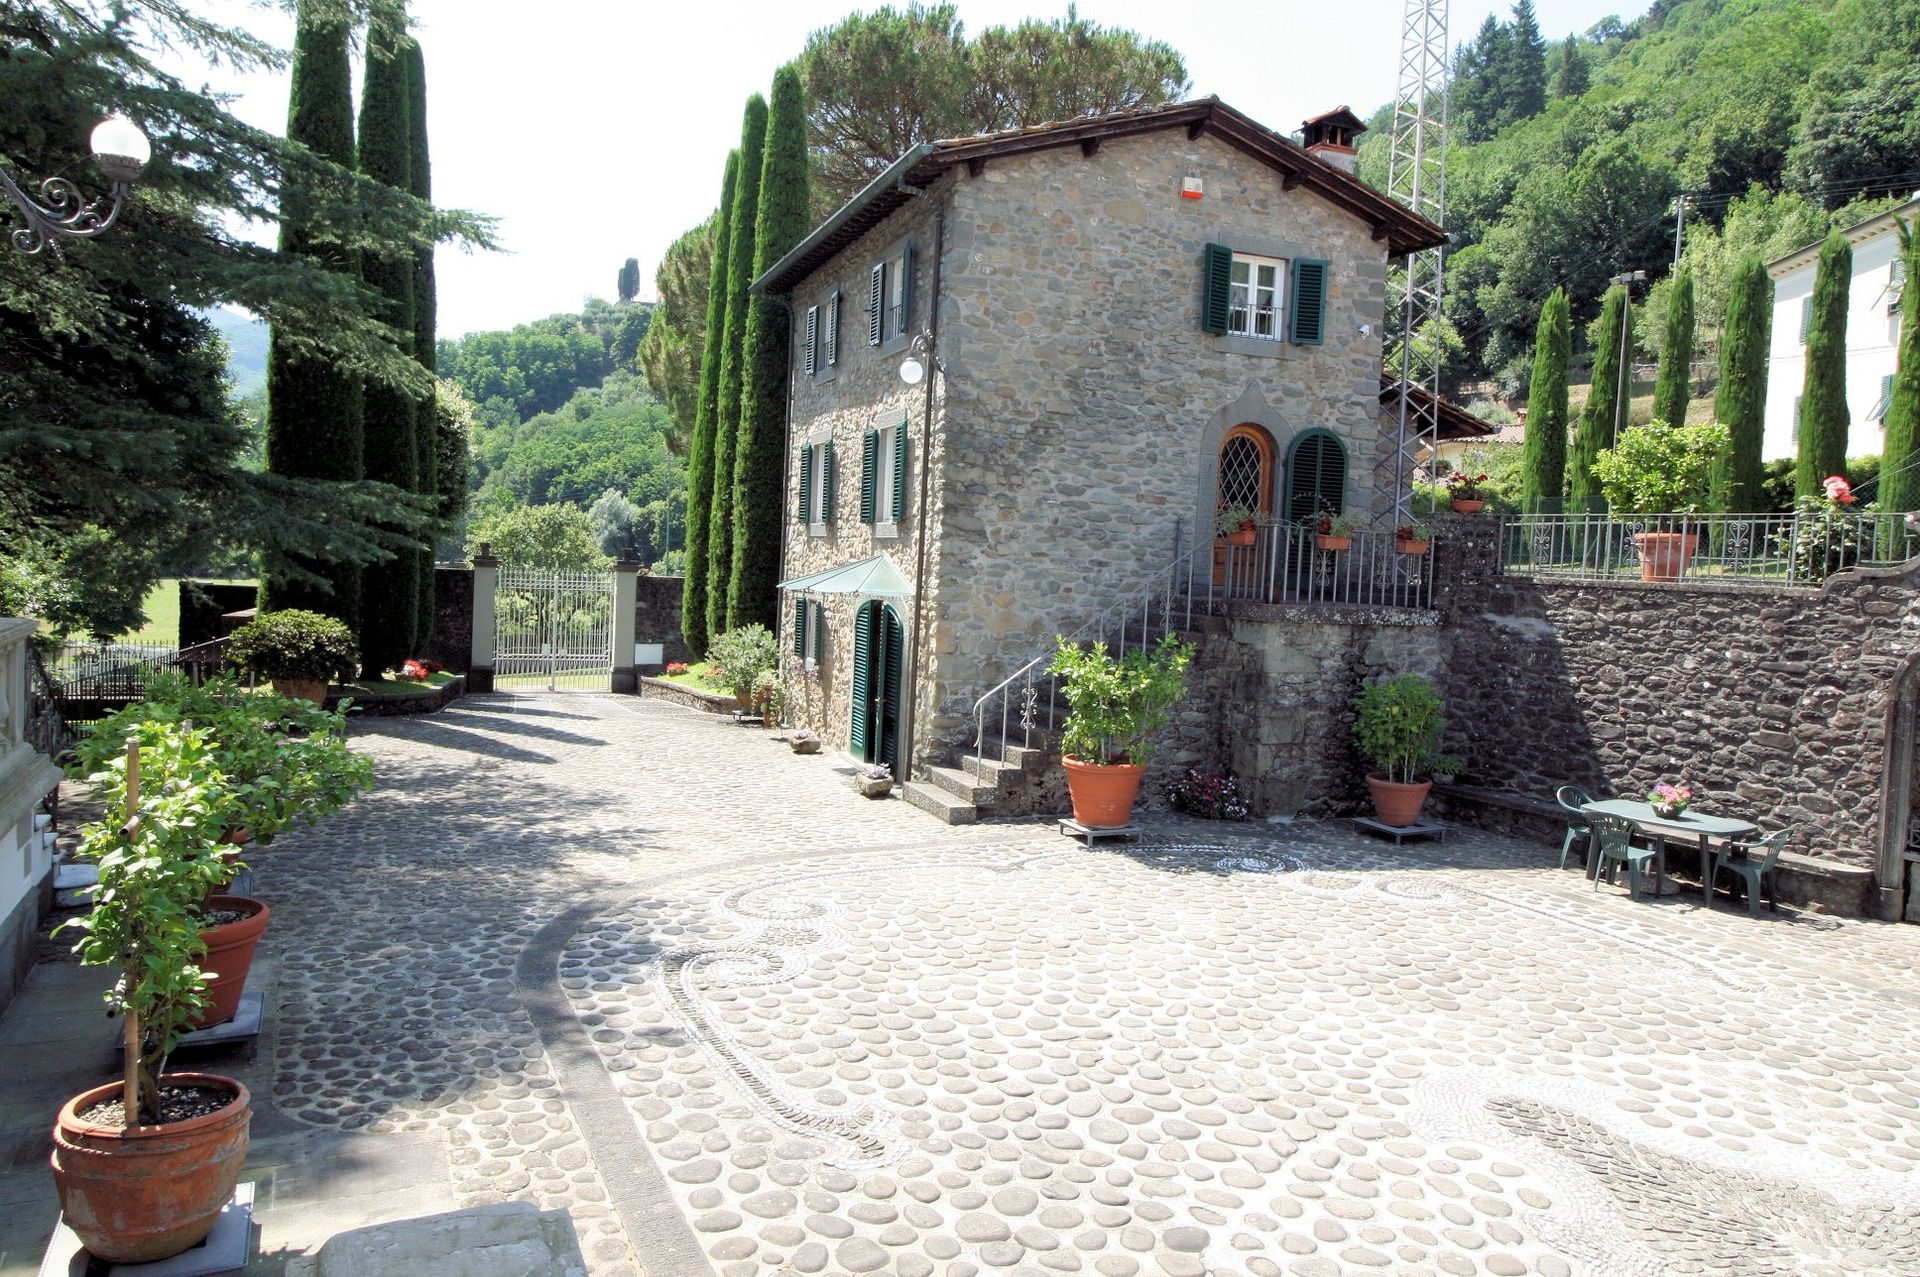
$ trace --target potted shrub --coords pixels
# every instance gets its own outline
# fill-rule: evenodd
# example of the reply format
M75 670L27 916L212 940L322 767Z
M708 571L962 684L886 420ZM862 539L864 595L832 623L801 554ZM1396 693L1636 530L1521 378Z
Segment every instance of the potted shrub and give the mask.
M714 680L728 687L742 708L754 707L755 688L764 672L778 670L780 655L778 642L774 634L761 624L755 623L724 632L711 641L708 659L714 670Z
M1357 718L1354 731L1360 749L1380 770L1366 775L1376 814L1383 823L1402 828L1416 824L1432 784L1432 772L1453 774L1462 764L1438 752L1445 725L1441 698L1427 677L1410 673L1377 680L1364 686L1355 703Z
M1258 515L1245 506L1223 504L1219 509L1216 520L1216 531L1229 545L1240 546L1252 545L1257 537Z
M126 825L101 821L83 829L83 845L100 863L101 884L90 913L63 925L83 932L75 948L84 964L118 967L122 976L106 998L123 1020L123 1075L120 1081L86 1090L63 1105L56 1120L52 1165L63 1217L95 1259L114 1264L146 1263L186 1251L204 1238L233 1191L246 1157L250 1117L248 1089L236 1080L212 1074L162 1072L181 1030L207 1002L199 905L223 868L218 839L226 824L229 796L206 729L155 723L142 725L117 769Z
M1718 422L1676 427L1657 420L1626 430L1613 449L1599 451L1591 465L1611 513L1617 517L1697 514L1707 508L1713 464L1731 448L1728 428ZM1676 581L1684 575L1698 547L1699 533L1684 528L1679 530L1656 525L1633 533L1643 581Z
M1395 547L1399 553L1411 555L1425 555L1430 547L1431 534L1426 525L1416 520L1398 526L1395 531Z
M275 691L323 705L329 682L353 677L357 668L357 647L351 630L340 620L318 613L293 608L265 614L237 629L228 641L227 659L272 682Z
M1085 647L1060 639L1049 671L1061 678L1061 692L1069 711L1062 732L1063 758L1075 820L1089 829L1127 825L1152 748L1151 739L1168 721L1168 710L1179 698L1195 648L1168 633L1154 649L1137 648L1120 658L1110 654L1104 642Z
M1345 551L1351 547L1353 536L1357 528L1357 521L1349 514L1324 511L1317 517L1315 527L1315 548L1322 551Z
M1457 513L1468 514L1480 512L1485 506L1485 496L1484 485L1489 482L1487 474L1468 475L1464 472L1455 471L1446 478L1450 509Z
M863 764L856 770L855 781L860 793L869 798L879 798L887 796L893 787L894 780L891 770L884 765L874 764Z

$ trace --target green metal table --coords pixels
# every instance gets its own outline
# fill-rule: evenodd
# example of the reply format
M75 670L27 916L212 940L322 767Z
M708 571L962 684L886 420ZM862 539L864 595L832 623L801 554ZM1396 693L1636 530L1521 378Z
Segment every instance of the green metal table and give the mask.
M1582 811L1608 814L1630 820L1653 837L1656 845L1656 899L1662 882L1667 836L1680 835L1699 840L1703 904L1711 906L1710 845L1714 839L1730 840L1757 836L1759 827L1751 822L1702 814L1690 809L1673 818L1657 815L1649 803L1636 800L1613 799L1595 801L1582 805ZM1590 857L1589 876L1596 870L1598 857Z

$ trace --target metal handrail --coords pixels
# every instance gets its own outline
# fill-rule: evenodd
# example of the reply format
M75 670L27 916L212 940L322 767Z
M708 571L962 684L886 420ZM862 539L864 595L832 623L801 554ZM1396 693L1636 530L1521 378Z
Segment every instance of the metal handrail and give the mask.
M1634 580L1668 583L1714 583L1752 587L1813 588L1835 573L1855 567L1896 565L1920 555L1920 527L1908 516L1894 512L1798 511L1792 513L1536 514L1502 516L1498 569L1502 574L1604 583Z

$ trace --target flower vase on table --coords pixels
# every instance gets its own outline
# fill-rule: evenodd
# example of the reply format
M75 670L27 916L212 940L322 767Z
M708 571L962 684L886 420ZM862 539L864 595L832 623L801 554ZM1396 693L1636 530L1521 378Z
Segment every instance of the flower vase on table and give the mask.
M1683 784L1678 785L1662 782L1654 787L1647 795L1647 801L1657 816L1666 819L1676 819L1686 811L1693 797L1692 791Z

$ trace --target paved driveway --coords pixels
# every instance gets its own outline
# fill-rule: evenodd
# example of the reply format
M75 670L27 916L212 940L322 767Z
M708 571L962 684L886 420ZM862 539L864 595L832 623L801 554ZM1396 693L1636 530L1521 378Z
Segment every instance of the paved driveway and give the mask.
M571 1209L595 1275L804 1273L1409 1274L1920 1274L1920 929L1641 902L1553 869L1548 850L1477 834L1397 851L1323 823L1236 826L1162 820L1138 844L1087 850L1035 825L944 827L900 803L859 799L827 757L797 758L762 734L651 701L474 698L435 718L368 723L362 737L382 760L379 798L260 856L258 887L274 904L270 1103L293 1126L356 1135L366 1157L423 1140L444 1151L445 1194L460 1204L516 1197Z

